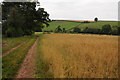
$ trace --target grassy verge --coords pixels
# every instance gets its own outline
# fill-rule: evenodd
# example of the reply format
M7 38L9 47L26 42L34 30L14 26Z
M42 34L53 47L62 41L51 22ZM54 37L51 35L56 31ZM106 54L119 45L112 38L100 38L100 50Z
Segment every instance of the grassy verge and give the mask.
M12 48L13 48L22 43L25 41L29 40L31 37L29 36L24 36L26 37L22 37L12 38L3 38L2 47L2 53L3 53L11 49Z
M4 78L14 78L16 74L17 73L19 68L20 68L21 64L23 61L29 49L33 44L36 39L36 36L32 36L28 39L30 40L26 42L26 44L15 50L6 56L2 59L3 63L2 66L3 68L2 73L3 71L2 76Z
M37 47L36 60L36 68L37 66L36 71L36 78L52 78L54 76L52 74L48 72L49 68L48 64L46 63L44 59L44 55L43 55L41 50L42 40L43 35L41 35L41 38L40 36L39 41Z

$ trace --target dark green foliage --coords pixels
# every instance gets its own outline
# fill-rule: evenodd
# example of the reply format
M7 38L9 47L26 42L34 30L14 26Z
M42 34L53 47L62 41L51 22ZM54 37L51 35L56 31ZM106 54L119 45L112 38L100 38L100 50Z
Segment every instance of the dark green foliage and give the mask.
M83 31L83 33L88 33L99 34L101 30L100 29L90 28L86 27Z
M43 29L45 25L48 26L50 25L48 23L46 23L50 21L49 16L49 15L46 11L45 12L43 8L38 8L38 10L36 10L36 5L40 3L38 2L39 3L31 2L3 2L2 7L2 12L3 16L2 14L3 30L3 35L5 35L9 37L14 37L26 35L31 35L36 31L42 31L42 27Z
M120 25L117 29L119 36L120 34Z
M86 27L81 33L85 33L96 34L105 34L110 35L108 34L113 35L119 35L120 33L120 27L118 26L114 26L110 27L112 26L108 24L103 26L102 25L102 29L90 28Z
M105 34L110 34L112 30L111 25L107 24L105 25L103 25L102 28L102 33Z
M112 26L112 29L111 34L114 35L118 35L119 33L118 29L119 29L118 25L114 25L116 26Z
M73 29L73 33L80 33L81 31L81 29L76 27Z
M66 33L66 29L64 27L62 31L64 32L62 33Z
M111 34L116 35L118 34L118 30L114 29L116 30L112 30L111 33Z
M4 32L6 36L11 37L22 36L23 35L22 32L23 34L22 27L24 23L22 20L24 19L22 15L20 14L19 13L18 8L16 7L12 7L10 10L9 16L8 16L6 20L8 20L4 22L6 23L2 23L7 25L2 27L5 27L4 31L5 29L5 32Z
M87 33L88 27L86 27L83 31L83 33Z
M96 23L98 20L97 16L94 20Z
M62 31L60 24L55 30L54 32L57 33L61 33Z

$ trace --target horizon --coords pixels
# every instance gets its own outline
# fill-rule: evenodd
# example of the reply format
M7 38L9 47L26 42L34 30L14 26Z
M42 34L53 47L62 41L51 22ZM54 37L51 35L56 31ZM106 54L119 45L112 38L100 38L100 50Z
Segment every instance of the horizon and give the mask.
M88 18L88 20L86 19L82 20L78 19L50 19L53 20L71 20L84 21L94 21L94 18L93 20L89 20ZM100 21L120 21L118 20L97 20ZM99 19L99 18L98 17L98 19Z

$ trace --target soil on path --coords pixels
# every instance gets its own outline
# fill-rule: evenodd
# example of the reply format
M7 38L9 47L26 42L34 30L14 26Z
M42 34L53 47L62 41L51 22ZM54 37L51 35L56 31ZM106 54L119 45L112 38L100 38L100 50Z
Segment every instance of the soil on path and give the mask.
M1 54L0 57L3 57L7 55L21 46L26 42L22 42L24 43L20 44L17 46Z
M26 56L26 57L23 62L21 66L20 70L19 70L17 75L16 78L34 78L35 76L35 59L36 47L38 42L38 38L33 45L29 50L27 55Z

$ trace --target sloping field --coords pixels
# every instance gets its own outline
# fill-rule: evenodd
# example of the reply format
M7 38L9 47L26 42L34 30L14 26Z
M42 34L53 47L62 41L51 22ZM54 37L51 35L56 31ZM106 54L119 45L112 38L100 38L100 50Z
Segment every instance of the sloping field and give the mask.
M103 25L110 24L112 26L117 26L118 24L118 22L116 21L100 21L96 23L88 23L80 25L79 28L83 29L87 27L92 28L101 29Z
M72 34L45 34L41 39L38 46L37 53L37 73L36 71L37 77L43 77L43 78L47 77L62 78L114 78L118 77L118 37L116 36L109 36L101 35L103 36L95 35L90 35Z
M100 21L96 23L97 22L85 23L81 23L81 21L77 22L79 21L73 20L74 21L70 20L66 20L68 21L53 21L49 23L51 25L48 27L43 29L43 31L49 31L53 30L54 31L60 24L61 28L66 28L66 30L70 29L77 26L80 28L83 29L87 27L92 28L94 28L101 29L103 25L110 24L112 26L118 25L118 22L116 21ZM79 25L80 26L78 26L78 25Z
M54 31L60 24L61 28L65 28L67 30L76 26L82 23L75 22L63 21L53 21L49 23L50 25L50 26L43 29L43 31L48 31L53 30Z

